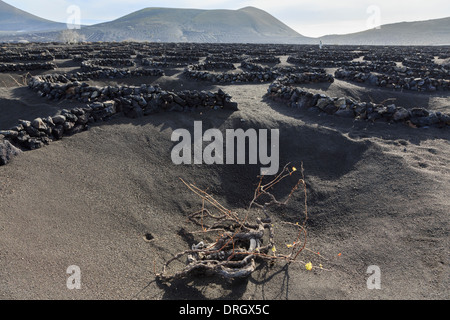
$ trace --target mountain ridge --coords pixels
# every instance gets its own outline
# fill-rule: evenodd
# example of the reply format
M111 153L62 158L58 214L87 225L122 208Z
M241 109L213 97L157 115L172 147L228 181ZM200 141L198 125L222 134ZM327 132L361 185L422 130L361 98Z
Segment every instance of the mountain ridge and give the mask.
M450 45L450 17L408 22L406 21L381 25L380 29L373 29L342 35L327 35L320 38L326 43L340 45L338 44L355 45L361 44L368 45Z
M147 41L180 42L265 42L288 43L292 42L311 41L310 39L301 35L280 21L264 11L253 7L247 7L236 10L218 9L213 10L166 8L159 7L155 8L145 8L112 21L86 27L82 32L88 41L126 40Z
M67 26L63 23L60 23L48 20L31 14L6 3L4 1L0 1L0 31L5 32L34 32L47 31L62 30Z
M382 25L380 29L374 29L342 35L327 35L315 38L302 35L265 11L255 7L249 6L235 10L221 9L208 10L204 9L186 9L159 7L144 8L110 21L82 27L80 30L76 30L85 41L93 42L120 41L179 42L228 43L262 43L285 44L318 44L320 40L326 45L450 45L450 17L420 21L394 23ZM66 24L55 22L41 18L14 7L0 0L0 41L6 42L11 41L51 42L60 40L60 32L66 28Z

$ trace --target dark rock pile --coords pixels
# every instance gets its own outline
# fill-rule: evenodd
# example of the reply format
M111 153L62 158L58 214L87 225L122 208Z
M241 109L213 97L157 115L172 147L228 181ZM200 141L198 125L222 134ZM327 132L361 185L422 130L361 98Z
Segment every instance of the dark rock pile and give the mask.
M0 66L0 72L12 72L23 71L42 70L53 70L57 68L57 67L54 63L46 62L40 63L36 62L33 62L29 63L1 63Z
M348 61L342 60L344 61L334 60L319 60L312 58L297 57L289 56L287 60L287 62L295 65L300 65L313 67L320 68L327 68L347 66L362 66L367 64L366 62L362 61Z
M353 48L338 47L334 49L330 48L320 50L314 49L308 49L300 54L301 55L293 56L290 57L297 58L302 58L310 60L331 61L351 61L361 57L364 54L360 51L358 51Z
M109 50L100 50L100 52L93 52L102 48L102 44L90 44L91 47L87 46L80 46L72 48L64 48L63 50L59 49L53 53L55 59L72 59L77 62L81 61L92 60L127 60L132 59L133 54L136 54L135 50L118 50L118 48L112 48Z
M400 90L402 89L423 92L433 92L439 90L446 91L450 89L450 80L427 77L424 78L411 76L404 76L397 73L394 73L390 75L378 73L358 71L356 70L338 69L335 73L335 78L361 83L365 83L376 86Z
M252 71L248 72L246 71L239 73L212 73L205 71L197 71L193 70L189 67L184 70L184 75L189 78L201 81L209 81L215 83L261 83L273 81L288 72L288 74L283 77L284 81L292 83L308 83L329 82L333 82L334 80L332 75L324 73L324 70L317 70L309 68L304 69L293 67L271 68L267 68L263 67L259 68L256 65L243 62L241 66L245 68L250 68L257 71ZM298 73L289 73L294 71L301 71L305 71L306 72Z
M94 101L101 99L105 96L105 88L101 88L90 86L85 83L80 83L80 81L88 81L93 79L110 78L120 78L142 76L161 76L165 74L162 70L148 69L136 69L131 71L122 69L108 69L106 70L102 70L84 73L64 74L54 74L35 76L30 79L28 83L29 88L36 92L42 97L46 97L52 100L71 99L75 99L83 102Z
M235 54L221 54L218 53L209 55L206 57L206 61L216 62L220 62L239 63L241 62L245 59L241 56L243 55Z
M133 50L117 50L117 48L111 48L108 50L102 50L101 52L93 54L89 54L86 56L90 59L130 59L133 54L137 53Z
M3 52L1 55L1 61L4 62L8 62L29 61L53 61L55 57L51 54L47 52L38 53L24 52L23 53L19 52Z
M387 105L368 102L360 102L347 97L332 97L322 94L316 94L297 88L285 85L279 81L275 81L268 88L267 96L274 100L282 102L293 108L318 111L331 115L360 120L375 121L384 121L394 123L407 123L414 127L427 127L431 126L438 127L450 126L450 114L431 111L424 108L414 108L410 110L394 105L396 104Z
M81 65L81 69L84 71L93 71L102 70L106 68L104 67L120 68L127 67L133 67L136 65L135 62L129 59L123 59L117 58L119 59L98 59L88 60L82 61Z
M253 63L264 64L273 64L273 63L277 64L281 63L281 62L280 58L275 56L269 55L265 56L261 56L247 59L247 62Z
M314 83L321 83L325 82L332 83L334 82L334 78L331 74L316 72L306 72L302 73L290 73L283 76L277 78L275 82L279 83L283 85L301 84Z
M246 61L242 61L240 67L241 69L250 71L251 72L264 72L269 71L272 69L269 67L265 67L258 64L253 63Z
M413 58L406 58L402 61L402 65L407 67L419 69L423 68L424 69L429 69L440 68L442 67L438 65L433 62L432 58L420 60Z
M159 68L165 68L172 67L176 68L181 67L185 67L186 65L186 63L171 62L166 62L156 61L152 58L142 58L141 61L141 65L146 67Z
M29 82L29 88L37 92L43 97L59 100L62 99L74 99L86 103L109 100L119 101L120 109L126 116L135 117L142 115L150 114L162 111L189 111L195 108L200 107L237 110L237 103L231 101L231 97L221 90L216 93L201 91L182 91L177 93L164 91L157 85L153 86L144 84L140 86L106 86L102 87L92 86L87 83L78 81L64 75L44 75L31 78Z
M315 68L307 66L284 66L266 67L259 64L251 63L247 61L243 61L240 66L242 70L247 70L251 72L268 72L272 71L276 72L280 74L295 73L301 73L310 72L323 73L327 72L322 68Z
M236 111L238 107L238 103L231 101L232 97L219 89L216 93L203 91L191 91L171 92L162 90L159 86L152 86L144 84L138 87L109 87L101 88L97 91L90 91L88 85L82 86L90 92L101 92L102 98L111 97L115 99L103 101L97 101L87 104L84 108L64 109L58 115L34 119L33 121L19 120L17 125L7 130L0 131L0 165L5 165L15 156L22 151L33 150L43 147L53 141L59 140L66 136L74 135L88 129L90 124L108 120L112 117L123 115L130 118L137 118L160 112L188 112L200 108L212 109L216 110L221 109Z
M233 63L227 62L218 62L206 61L206 62L198 64L190 65L188 67L189 70L195 71L208 70L212 71L217 70L232 70L236 69L236 68Z
M16 147L7 140L5 140L3 135L1 133L0 136L0 166L5 165L11 161L15 156L19 155L22 151L18 148Z
M265 72L252 72L232 73L212 73L205 71L195 71L185 68L184 75L189 78L201 81L207 81L215 83L262 83L272 81L277 78L279 74L271 71Z
M448 56L448 46L427 46L405 47L407 46L394 47L388 46L390 47L370 47L364 55L364 60L373 62L378 61L390 61L400 63L402 66L407 67L426 70L439 69L446 66L444 66L437 64L435 58L438 57L442 59Z
M280 66L273 68L273 70L281 74L300 73L326 73L326 70L322 68L313 67L307 66Z
M361 65L365 63L362 61L353 61L362 56L363 52L358 52L344 47L341 49L328 49L320 50L309 48L304 48L304 52L294 55L289 55L287 62L292 64L299 65L303 65L313 67L338 67L346 65Z
M61 114L42 118L37 118L31 121L25 120L19 120L19 124L9 130L0 131L1 134L15 145L24 150L31 150L38 149L48 144L52 141L60 140L64 136L72 135L83 131L87 129L89 124L100 121L105 121L117 113L117 103L114 101L106 101L101 103L99 102L89 105L83 108L75 108L71 110L62 110Z
M362 65L351 65L340 67L346 71L356 71L365 73L372 72L383 73L389 75L393 75L413 77L431 77L439 79L450 79L450 71L443 66L433 64L432 66L414 66L398 65L395 62L379 61L369 63L366 62Z
M203 91L189 90L174 92L166 91L157 86L147 86L143 85L140 87L127 87L123 89L121 95L116 99L120 104L120 109L127 117L136 118L156 113L168 111L187 112L193 111L197 108L217 109L224 109L236 111L238 107L237 103L231 101L232 97L227 94L220 89L216 93Z
M200 58L189 55L178 55L176 56L169 56L153 57L153 60L157 62L176 63L180 63L189 64L198 63Z
M386 61L403 62L407 57L408 56L403 53L395 53L393 52L376 49L375 52L369 53L371 52L369 52L365 54L363 60L368 61Z

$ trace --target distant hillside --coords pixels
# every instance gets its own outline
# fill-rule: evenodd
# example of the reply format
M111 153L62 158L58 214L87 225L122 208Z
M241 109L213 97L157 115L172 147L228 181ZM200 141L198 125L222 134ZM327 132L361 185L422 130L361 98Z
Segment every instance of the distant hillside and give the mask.
M374 29L356 33L343 35L330 35L321 38L324 43L333 44L364 45L450 45L450 17L446 18L414 22L405 22L392 24L382 25L380 29Z
M112 21L91 26L84 26L78 31L86 41L139 41L162 42L193 42L216 43L258 43L319 44L319 38L310 38L301 35L265 11L252 7L246 7L238 10L214 10L159 8L148 8L140 10ZM351 45L450 45L450 17L436 20L413 22L407 22L384 25L377 29L345 35L329 35L320 38L326 44ZM65 29L67 25L43 19L11 6L0 0L0 41L15 41L24 40L38 42L59 41L61 30Z
M3 34L18 32L35 32L48 31L61 30L66 28L66 24L50 21L36 16L28 13L22 10L16 8L0 0L0 32Z
M113 21L83 28L82 32L88 41L121 41L125 40L148 41L177 42L206 42L223 43L227 42L250 43L298 43L311 42L310 38L304 37L263 10L251 7L247 7L239 10L209 10L187 9L157 8L147 8L133 13Z

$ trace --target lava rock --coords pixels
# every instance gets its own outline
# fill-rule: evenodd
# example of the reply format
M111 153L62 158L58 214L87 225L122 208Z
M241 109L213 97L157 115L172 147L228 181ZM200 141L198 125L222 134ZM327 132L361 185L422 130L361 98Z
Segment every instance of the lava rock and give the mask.
M0 139L0 166L8 164L12 159L22 153L22 151L13 145L7 140L4 140Z
M66 117L62 115L57 115L52 117L52 120L55 125L59 125L64 124L65 120L66 122Z
M334 106L334 103L332 99L326 96L322 96L317 102L316 107L322 110L324 110L327 106L333 104Z
M223 103L223 108L227 110L237 111L239 110L238 107L238 103L236 102L229 101L227 98Z
M404 121L409 119L410 117L410 112L406 109L402 107L398 107L393 115L393 120L396 121Z
M48 130L47 129L47 127L43 120L40 118L36 118L36 119L32 121L32 126L36 129L42 131Z
M414 117L427 117L429 115L429 111L424 108L415 108L411 109L411 116Z
M53 136L55 140L59 140L63 137L64 131L64 129L63 125L56 125L52 130L52 136Z

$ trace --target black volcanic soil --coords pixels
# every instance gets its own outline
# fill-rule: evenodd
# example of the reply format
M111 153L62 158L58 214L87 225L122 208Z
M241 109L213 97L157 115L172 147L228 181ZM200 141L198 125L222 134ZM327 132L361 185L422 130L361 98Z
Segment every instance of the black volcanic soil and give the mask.
M264 98L269 84L221 85L185 80L180 69L161 78L114 80L94 83L158 83L167 90L199 89L210 90L221 88L239 103L239 112L211 111L199 113L164 113L137 119L117 118L38 150L23 153L7 165L0 168L0 299L271 299L449 299L449 282L450 132L448 128L413 129L403 124L369 123L295 110ZM178 128L192 129L195 120L203 120L203 129L276 128L280 130L280 165L291 163L298 168L303 161L308 189L308 251L301 252L298 262L289 265L279 262L272 266L262 263L248 279L230 283L216 278L194 277L164 285L155 281L155 269L159 272L163 262L194 244L179 230L199 231L187 221L186 215L201 208L201 201L180 182L179 177L206 189L230 209L246 208L258 181L259 167L251 165L174 165L171 160L171 133ZM60 109L77 107L81 103L70 101L48 101L12 80L9 75L0 74L0 128L8 128L23 119L54 114ZM364 100L382 101L389 98L396 98L395 104L449 111L449 94L401 93L336 80L332 85L303 86L313 91L323 92L330 96L349 96ZM288 237L292 230L280 221L290 221L303 213L303 198L301 192L293 197L287 208L273 213L280 250L293 239ZM72 265L81 267L81 290L67 290L67 268ZM368 290L366 269L372 265L379 266L381 271L381 290ZM326 270L307 271L304 264L310 261L317 267L321 263ZM280 196L287 195L289 187L280 188ZM155 238L146 242L146 233ZM201 240L201 235L195 234L195 241ZM12 75L17 81L21 75Z

